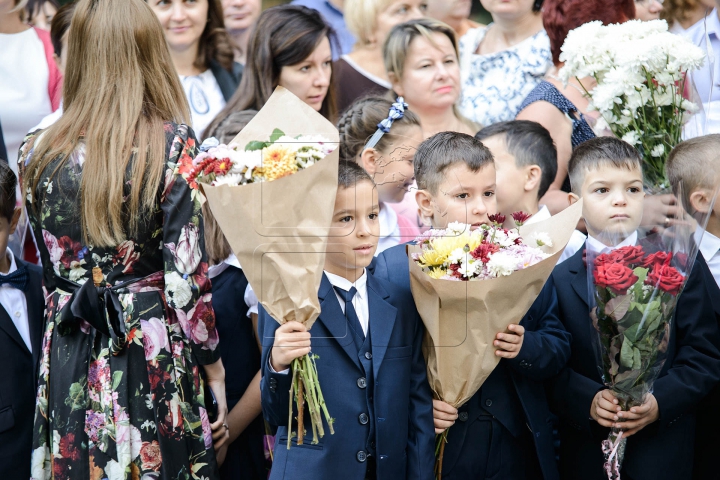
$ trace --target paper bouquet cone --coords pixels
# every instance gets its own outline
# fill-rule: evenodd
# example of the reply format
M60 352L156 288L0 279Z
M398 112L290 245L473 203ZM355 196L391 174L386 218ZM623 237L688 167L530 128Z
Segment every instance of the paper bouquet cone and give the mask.
M495 348L492 344L497 333L504 332L510 324L519 323L532 305L549 277L580 218L582 211L582 200L547 220L520 227L521 236L526 239L535 232L544 232L551 236L553 247L546 251L553 256L525 269L516 271L509 276L477 281L456 281L431 278L409 255L410 280L413 297L426 329L423 345L423 351L427 365L428 380L436 397L456 407L464 404L476 393L501 360L495 354ZM422 251L419 245L408 246L408 254Z
M317 295L322 276L337 187L339 152L337 148L330 155L312 165L293 174L273 181L236 186L203 184L202 188L213 214L239 261L259 301L272 317L281 323L296 320L310 328L321 311ZM243 148L251 141L266 141L275 129L281 129L287 136L320 135L332 143L338 143L339 136L335 126L283 87L278 87L263 108L232 142Z

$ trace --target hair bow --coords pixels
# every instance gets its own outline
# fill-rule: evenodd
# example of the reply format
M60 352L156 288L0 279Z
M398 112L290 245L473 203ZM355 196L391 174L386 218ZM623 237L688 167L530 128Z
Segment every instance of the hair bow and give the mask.
M363 148L363 150L375 147L385 133L389 133L391 127L396 120L403 118L405 111L409 106L405 102L403 97L397 97L396 101L391 106L388 115L388 117L380 122L377 130Z

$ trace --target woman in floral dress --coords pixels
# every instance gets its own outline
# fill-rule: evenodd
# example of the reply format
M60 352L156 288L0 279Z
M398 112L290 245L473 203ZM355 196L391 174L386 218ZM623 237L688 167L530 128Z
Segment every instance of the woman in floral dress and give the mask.
M39 376L32 458L32 479L213 479L218 477L213 442L217 449L226 441L224 375L219 353L203 237L203 225L198 194L182 179L182 168L196 155L196 140L191 129L180 122L189 117L183 91L174 72L161 28L151 9L141 0L106 1L80 0L72 22L64 92L65 114L57 123L41 133L29 135L20 151L27 207L43 263L47 318ZM220 408L217 422L210 425L201 375L203 370Z

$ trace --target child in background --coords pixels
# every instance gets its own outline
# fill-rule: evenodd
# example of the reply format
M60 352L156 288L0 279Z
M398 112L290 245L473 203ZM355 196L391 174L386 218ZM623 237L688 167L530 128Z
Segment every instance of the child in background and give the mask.
M433 479L434 437L432 418L432 397L421 347L424 330L411 295L388 282L374 277L366 272L377 247L379 231L377 190L370 176L356 163L342 161L339 167L339 181L332 222L333 236L326 255L323 278L318 293L322 312L309 331L304 324L293 321L280 325L261 308L259 318L259 328L263 338L262 375L261 387L263 411L269 423L278 426L274 462L269 479L316 480L403 480L429 480ZM310 352L318 355L317 370L327 408L334 419L334 436L326 432L315 446L306 437L305 444L297 445L294 433L296 424L288 425L289 390L292 379L289 370L292 361ZM306 413L304 429L310 433L310 415ZM288 436L292 436L290 449L285 448Z
M361 165L369 174L377 186L380 205L379 221L380 225L380 237L378 245L377 254L395 245L413 240L420 234L419 228L406 218L397 214L389 205L401 202L414 180L413 163L413 156L423 137L418 117L406 109L407 105L400 99L394 104L388 99L376 97L368 97L357 102L343 114L338 123L338 128L340 135L340 160L352 161ZM377 131L380 137L369 144ZM386 130L378 128L382 121Z
M220 478L224 480L263 480L267 478L263 445L265 426L261 414L260 389L260 344L257 334L257 314L251 314L251 307L256 308L257 301L241 267L206 203L203 208L205 227L205 244L210 266L208 275L212 282L213 304L221 354L225 371L226 395L228 408L227 425L230 437L228 443L217 452L218 461L221 465ZM250 122L257 112L253 110L232 113L211 134L221 143L228 144Z
M557 172L557 151L549 132L539 123L523 120L516 120L497 123L484 128L474 136L492 151L495 165L497 186L496 193L498 211L507 217L506 226L510 228L514 227L511 214L520 211L533 216L524 223L529 224L549 219L551 215L547 207L539 204L539 199L543 197L554 180ZM558 262L559 263L573 255L585 243L585 235L576 230L570 239Z
M560 418L560 468L562 479L606 480L601 442L607 438L610 427L621 427L628 438L621 477L636 480L684 480L692 478L693 451L696 416L695 409L720 379L720 334L706 284L714 281L702 256L698 256L677 304L669 335L666 362L644 404L623 412L611 391L604 386L594 353L597 339L589 309L588 275L584 259L584 248L555 269L552 276L557 287L560 318L572 338L572 353L568 365L549 385L551 405ZM575 149L568 165L573 199L583 198L583 215L589 232L585 248L596 253L605 253L620 247L636 245L643 212L643 178L641 157L635 148L615 137L601 137L585 141Z
M557 317L557 299L552 281L548 281L526 315L506 330L497 334L493 344L501 361L479 390L468 402L457 409L442 401L433 400L435 429L437 435L449 427L443 462L443 480L486 479L558 479L558 474L552 437L552 417L547 403L543 382L561 370L570 354L570 338ZM419 189L415 196L422 218L433 228L446 228L450 222L468 223L476 228L489 222L488 216L496 213L496 173L491 152L480 141L469 135L453 132L441 132L424 141L419 147L414 160L415 174ZM404 245L397 245L380 254L374 261L374 276L388 280L410 295L409 265Z
M712 134L683 141L670 152L666 166L667 175L675 194L680 200L686 212L693 216L710 214L704 231L698 226L694 240L699 243L699 252L706 262L715 282L706 281L705 286L713 303L716 321L720 322L720 271L720 203L716 197L720 184L720 134ZM720 449L720 412L717 407L720 403L720 385L716 384L712 391L702 402L698 408L697 416L703 420L697 422L695 437L695 449L693 478L697 480L706 480L720 478L717 467L717 453Z

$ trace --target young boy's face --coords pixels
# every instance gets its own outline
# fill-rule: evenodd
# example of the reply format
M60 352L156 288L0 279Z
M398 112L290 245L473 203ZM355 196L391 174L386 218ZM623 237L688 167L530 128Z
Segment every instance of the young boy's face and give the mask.
M380 227L378 219L379 209L377 190L370 181L364 180L348 188L339 187L337 192L332 222L331 238L328 245L328 251L326 255L325 270L353 281L360 277L364 268L368 266L372 260L377 247L380 231Z
M644 193L642 180L642 172L637 167L631 170L609 166L601 166L596 169L586 171L580 195L583 199L583 215L590 235L608 245L614 245L622 241L639 227L642 218Z
M470 170L464 162L458 162L448 167L444 172L444 177L434 195L426 190L418 191L416 198L423 218L430 221L432 228L446 228L449 223L456 222L471 224L474 229L489 222L488 216L497 213L497 209L495 193L496 185L496 174L495 167L492 163L474 172Z
M504 135L494 135L481 141L492 153L496 171L496 199L498 212L508 216L517 211L533 214L537 211L537 191L531 191L534 209L528 212L525 204L527 195L526 186L528 178L528 167L518 167L514 156L508 151Z

